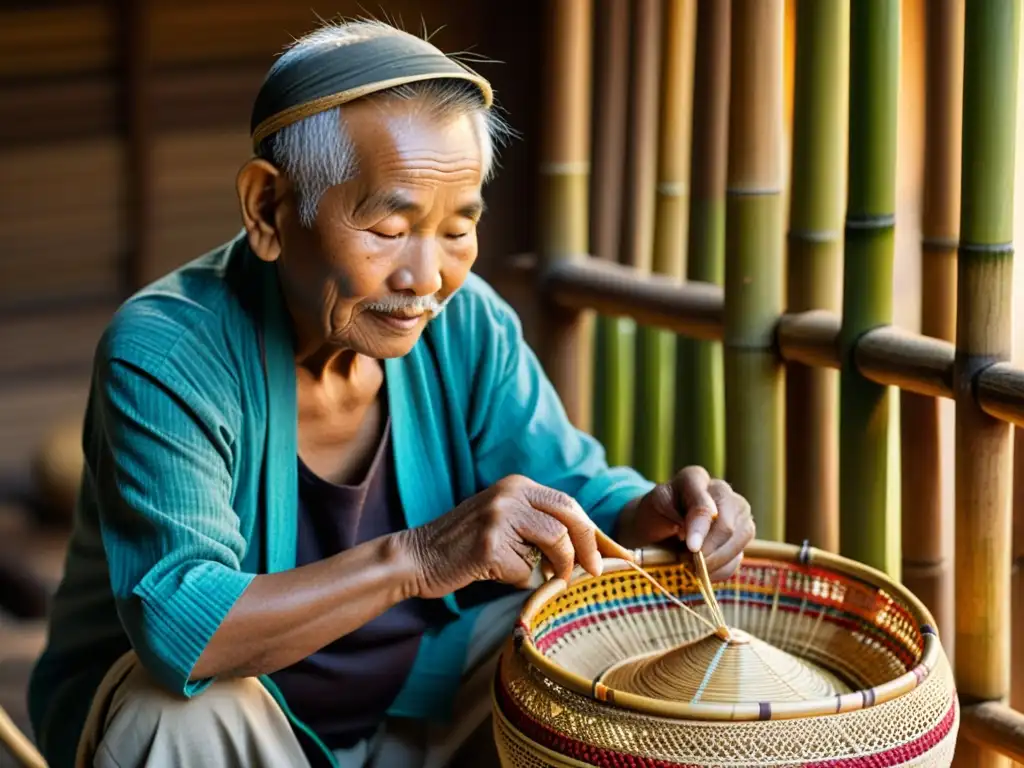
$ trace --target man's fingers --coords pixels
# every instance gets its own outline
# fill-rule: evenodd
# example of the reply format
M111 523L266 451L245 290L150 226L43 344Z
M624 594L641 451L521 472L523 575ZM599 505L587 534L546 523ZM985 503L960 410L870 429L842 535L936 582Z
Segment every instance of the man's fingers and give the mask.
M743 552L742 551L724 566L717 568L712 572L709 566L709 577L712 582L720 582L729 579L739 568L742 563L743 557Z
M574 549L566 527L553 517L537 510L525 504L522 512L518 515L515 524L515 532L523 541L539 550L543 557L549 563L554 574L561 578L569 578L576 561ZM533 568L536 563L529 563Z
M687 467L679 472L674 479L673 486L678 497L684 504L686 510L686 547L693 553L701 549L714 521L718 515L718 507L709 490L710 478L706 470L701 467Z
M524 496L534 509L558 521L567 531L570 546L574 553L574 559L592 575L599 576L602 571L602 556L598 547L596 526L579 505L571 496L545 486L534 484L523 489ZM565 578L571 574L571 567Z

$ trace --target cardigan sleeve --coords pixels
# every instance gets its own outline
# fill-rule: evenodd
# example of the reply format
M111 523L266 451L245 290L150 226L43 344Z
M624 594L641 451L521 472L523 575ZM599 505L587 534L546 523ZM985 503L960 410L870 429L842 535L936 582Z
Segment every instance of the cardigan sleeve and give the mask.
M521 474L539 483L562 491L574 497L602 530L611 535L621 509L630 501L652 489L655 485L630 467L609 467L603 447L597 440L572 425L554 388L533 351L525 341L519 319L505 302L495 295L478 310L486 315L472 325L486 336L476 348L481 349L476 371L470 429L479 481L484 488L510 474Z
M97 366L94 394L98 416L87 446L98 488L98 518L119 617L140 660L150 673L170 691L192 697L212 681L188 681L193 667L224 618L254 576L239 569L247 545L232 507L232 445L238 423L227 404L237 397L213 363L196 349L187 355L197 362L190 365L168 355L157 365L143 367L123 359L109 358Z

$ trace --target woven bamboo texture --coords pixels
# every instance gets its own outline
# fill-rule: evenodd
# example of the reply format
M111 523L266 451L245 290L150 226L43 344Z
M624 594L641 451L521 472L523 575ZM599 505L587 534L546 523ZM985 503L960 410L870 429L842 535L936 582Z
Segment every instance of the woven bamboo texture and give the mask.
M688 564L666 563L646 567L653 578L690 609L678 607L638 573L610 564L599 579L578 574L571 585L548 583L534 595L501 662L494 686L494 732L505 768L580 766L639 766L646 768L713 766L814 766L840 768L867 766L949 766L959 727L959 707L950 667L926 609L910 594L882 574L817 550L757 543L734 580L716 586L716 598L734 635L742 640L730 646L712 635L704 621L711 616Z

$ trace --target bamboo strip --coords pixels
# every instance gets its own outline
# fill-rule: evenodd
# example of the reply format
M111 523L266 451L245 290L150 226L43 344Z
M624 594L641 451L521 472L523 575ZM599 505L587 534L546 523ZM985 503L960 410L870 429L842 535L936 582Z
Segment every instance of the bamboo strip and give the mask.
M731 4L727 2L698 3L695 48L693 102L701 107L693 113L691 163L691 189L687 251L687 280L719 285L724 281L725 207L728 136ZM719 478L724 472L724 370L721 344L684 338L677 341L677 379L688 384L677 388L675 466L700 465Z
M630 10L628 0L602 0L598 3L596 53L594 60L596 87L600 94L594 101L594 170L591 186L594 214L591 218L591 250L598 258L611 262L618 262L623 221L628 102L628 67L630 47ZM611 463L624 463L630 460L628 445L623 445L623 437L631 434L631 397L622 397L631 385L633 377L633 325L626 325L616 319L600 315L595 321L594 434L605 447ZM621 398L622 408L614 396Z
M957 288L956 429L956 654L955 669L959 694L968 701L1003 700L1007 697L1010 671L1010 573L1012 549L1011 480L1011 431L1008 425L992 418L979 408L972 393L978 372L993 362L1009 359L1012 347L1011 309L1014 172L1020 26L1020 4L1014 0L977 0L965 20L962 188ZM964 764L1005 767L1009 763L988 750L972 750L967 745L958 758Z
M688 220L695 25L697 0L667 0L663 28L663 45L657 174L655 197L652 271L680 282L685 273ZM639 439L636 444L635 467L647 477L658 482L668 481L673 473L673 458L676 390L676 335L657 328L644 326L639 333L638 399L637 408ZM689 386L692 373L681 380L682 386Z
M961 145L964 0L932 0L924 6L926 36L925 83L925 143L921 259L921 330L923 335L952 343L955 337L956 307L956 244L958 239ZM906 438L901 443L902 547L904 582L923 599L935 617L950 660L954 655L951 549L943 508L943 432L941 428L941 403L934 397L900 384L904 390L901 394L901 432ZM931 394L952 397L952 365L955 352L951 344L947 345L948 361L941 372L941 389ZM868 372L860 357L864 344L858 345L858 365L865 376L878 380Z
M782 77L784 4L782 0L734 0L731 31L731 67L726 232L726 315L724 344L726 395L726 478L750 502L761 539L780 540L784 537L784 442L783 425L784 409L783 368L773 349L775 324L783 309L782 108L783 100Z
M592 4L590 0L549 0L546 4L545 36L546 70L544 101L544 133L542 137L539 226L540 254L547 265L583 257L588 248L588 189L590 149L591 50ZM570 419L579 429L588 430L590 419L593 367L592 315L551 311L547 319L542 353L547 372L560 395Z
M879 569L898 580L900 567L899 522L897 511L890 504L888 445L890 432L890 389L864 378L854 366L844 364L852 359L855 342L864 332L891 323L896 165L896 143L900 8L899 0L864 0L851 5L849 164L851 168L844 251L843 318L840 346L843 363L840 382L840 553Z
M796 312L818 309L838 311L841 303L840 282L842 247L841 231L845 196L845 150L849 52L849 1L822 3L799 3L797 9L792 188L788 238L787 311ZM839 551L838 490L838 376L833 371L795 363L786 368L786 533L790 542L810 541L814 546L831 551Z

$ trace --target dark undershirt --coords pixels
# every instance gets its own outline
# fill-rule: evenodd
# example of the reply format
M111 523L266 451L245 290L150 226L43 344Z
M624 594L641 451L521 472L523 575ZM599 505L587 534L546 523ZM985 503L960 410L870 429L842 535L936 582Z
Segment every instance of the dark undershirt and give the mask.
M413 598L395 606L373 620L303 660L272 675L294 714L317 734L330 749L343 749L373 734L407 678L417 652L423 631L443 617L441 605ZM369 472L360 485L336 485L319 478L299 459L297 566L315 562L375 538L406 528L406 523L396 487L389 418Z

